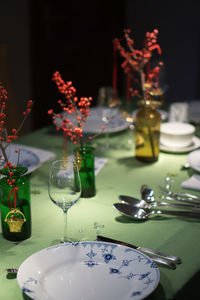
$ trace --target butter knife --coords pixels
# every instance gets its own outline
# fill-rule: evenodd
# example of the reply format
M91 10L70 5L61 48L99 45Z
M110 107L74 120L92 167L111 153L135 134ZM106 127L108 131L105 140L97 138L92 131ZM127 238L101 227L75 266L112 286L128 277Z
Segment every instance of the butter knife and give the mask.
M114 243L126 246L140 251L146 253L152 257L154 260L155 256L159 258L164 258L164 259L177 264L181 263L181 259L180 258L175 256L169 255L162 253L161 252L146 248L138 246L117 240L109 238L99 235L97 235L97 240L101 241Z

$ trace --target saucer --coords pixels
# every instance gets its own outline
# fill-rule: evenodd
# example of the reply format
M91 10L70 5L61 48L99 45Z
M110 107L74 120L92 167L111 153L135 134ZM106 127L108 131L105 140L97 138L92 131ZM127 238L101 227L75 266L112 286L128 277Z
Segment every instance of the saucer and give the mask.
M164 145L160 144L160 150L164 152L175 153L186 153L194 150L200 147L200 139L198 137L194 136L192 139L192 143L189 146L181 148L172 147L168 147Z

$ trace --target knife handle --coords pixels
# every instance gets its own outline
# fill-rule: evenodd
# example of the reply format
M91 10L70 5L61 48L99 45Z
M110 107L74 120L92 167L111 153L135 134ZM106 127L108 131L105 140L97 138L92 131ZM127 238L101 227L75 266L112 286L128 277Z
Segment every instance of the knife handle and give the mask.
M137 249L144 252L149 254L158 256L171 261L175 263L179 263L177 264L181 263L181 259L178 257L172 255L168 255L160 252L158 251L152 250L147 248L141 247L137 247Z
M160 257L156 257L150 254L148 255L155 263L159 263L158 264L166 266L174 270L176 269L176 264L170 261Z

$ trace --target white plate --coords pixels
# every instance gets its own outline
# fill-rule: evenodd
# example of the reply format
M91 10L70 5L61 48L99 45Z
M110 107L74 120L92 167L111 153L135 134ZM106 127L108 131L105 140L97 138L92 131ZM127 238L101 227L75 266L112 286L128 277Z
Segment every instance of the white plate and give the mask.
M22 148L24 147L15 146L11 144L10 145L7 151L8 151L8 158L10 162L14 165L17 165L18 155L19 154L15 153L15 150L20 150L19 161L18 165L20 165L28 168L27 174L32 172L39 167L40 163L40 159L39 158L36 154L29 150ZM1 160L0 165L5 164Z
M86 123L85 124L83 130L84 133L98 133L102 131L101 128L103 125L105 128L103 132L106 132L113 133L118 132L124 130L128 128L129 124L122 116L119 110L110 122L108 126L106 126L104 122L102 120L102 111L106 108L100 107L95 107L90 109L91 113L91 115L87 117ZM68 119L74 123L75 119L74 115L70 115L65 112L61 114L66 115ZM62 122L61 118L57 118L55 119L57 126L61 126Z
M176 153L186 153L194 150L200 147L200 139L198 137L194 136L192 139L192 144L186 147L182 148L168 147L164 145L160 144L160 150L165 151L163 152Z
M200 172L200 149L198 150L196 150L188 154L187 161L188 159L188 165L189 163L190 167L199 172Z
M119 300L142 299L153 292L159 283L160 275L159 271L155 263L146 255L127 247L109 243L99 242L79 242L73 243L61 244L44 249L34 254L25 260L20 267L17 274L17 281L23 292L33 299L42 300L95 300L103 300Z

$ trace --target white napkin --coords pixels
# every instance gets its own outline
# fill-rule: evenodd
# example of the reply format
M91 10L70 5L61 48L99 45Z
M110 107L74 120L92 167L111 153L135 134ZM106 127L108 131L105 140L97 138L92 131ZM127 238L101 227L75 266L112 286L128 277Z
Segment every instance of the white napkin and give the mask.
M106 163L108 160L107 158L101 158L95 157L95 176L97 175Z
M95 176L97 175L107 162L108 160L107 158L103 158L95 157ZM69 159L73 159L75 157L71 155L70 155Z
M183 102L175 102L171 104L169 110L169 122L188 122L188 111L189 107L187 103Z
M195 122L199 122L200 120L200 100L193 100L189 102L189 120Z
M189 189L198 190L200 190L200 175L196 174L195 174L192 176L187 180L183 182L182 181L181 187Z

